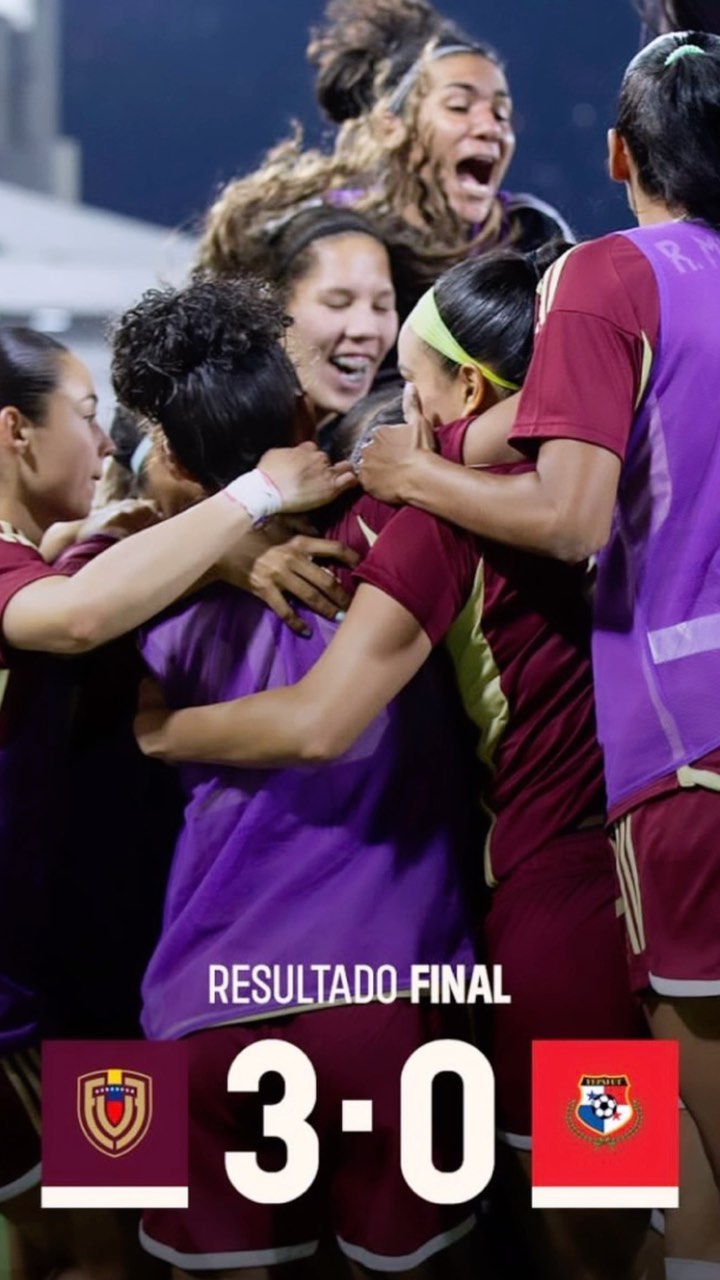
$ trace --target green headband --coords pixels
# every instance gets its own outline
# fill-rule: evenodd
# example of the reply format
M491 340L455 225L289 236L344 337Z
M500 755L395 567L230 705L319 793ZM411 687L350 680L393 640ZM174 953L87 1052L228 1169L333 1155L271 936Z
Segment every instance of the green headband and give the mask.
M472 357L460 346L453 336L440 315L434 293L434 289L430 288L422 296L410 314L407 322L414 333L433 349L459 365L469 365L478 369L488 381L497 386L512 391L520 390L519 385L502 378L485 365Z
M687 43L679 46L672 50L665 60L664 65L666 67L670 66L681 59L690 56L707 56L706 51L697 45Z

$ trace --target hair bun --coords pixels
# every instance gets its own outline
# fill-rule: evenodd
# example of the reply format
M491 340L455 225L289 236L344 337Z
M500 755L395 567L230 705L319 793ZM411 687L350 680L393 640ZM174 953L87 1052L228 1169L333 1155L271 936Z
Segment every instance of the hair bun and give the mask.
M379 93L395 86L419 55L426 42L439 32L443 24L441 18L426 0L331 0L326 8L324 24L313 30L307 50L308 61L318 69L315 85L318 102L327 116L337 124L371 110Z
M232 369L256 345L268 345L280 338L288 322L270 286L254 277L220 280L198 277L184 289L156 289L146 292L137 304L123 315L115 329L112 371L113 386L121 403L144 416L157 420L175 393L175 386L200 369L209 360Z
M534 272L538 283L540 282L548 270L558 258L570 250L573 246L571 242L565 240L558 236L550 240L536 248L527 252L522 256Z

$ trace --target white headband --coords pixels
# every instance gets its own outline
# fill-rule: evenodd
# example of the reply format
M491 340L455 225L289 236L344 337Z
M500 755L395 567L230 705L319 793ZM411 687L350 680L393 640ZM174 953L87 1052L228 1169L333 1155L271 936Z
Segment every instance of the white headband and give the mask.
M133 475L139 476L145 461L152 448L152 440L150 436L146 434L136 447L131 456L129 463L129 468Z
M391 94L388 101L388 109L394 114L398 114L418 77L424 58L424 54L410 67ZM486 56L482 50L475 46L464 44L456 44L439 47L433 50L428 59L433 62L447 56L465 53L469 53Z

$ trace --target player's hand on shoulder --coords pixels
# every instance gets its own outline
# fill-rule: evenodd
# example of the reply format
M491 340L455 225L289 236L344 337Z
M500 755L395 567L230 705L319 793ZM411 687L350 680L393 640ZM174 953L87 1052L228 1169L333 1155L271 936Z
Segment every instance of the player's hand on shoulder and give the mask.
M259 463L260 468L272 481L280 493L281 509L286 512L306 511L326 505L356 483L352 469L347 463L331 464L326 455L313 442L306 442L293 448L271 450L264 454Z
M315 562L319 559L354 567L358 560L357 554L337 541L318 537L305 526L306 532L293 532L298 523L275 518L262 529L247 534L238 548L218 563L217 572L223 580L250 592L262 600L296 633L307 636L311 633L307 621L300 617L288 597L324 618L334 619L349 606L350 597L329 569Z

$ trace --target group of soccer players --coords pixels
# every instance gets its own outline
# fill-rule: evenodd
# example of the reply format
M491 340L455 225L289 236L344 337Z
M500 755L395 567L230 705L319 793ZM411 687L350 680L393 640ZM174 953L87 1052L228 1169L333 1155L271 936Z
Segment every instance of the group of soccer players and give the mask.
M151 291L121 318L113 338L113 384L132 425L125 460L133 501L89 514L111 445L96 420L96 399L85 367L54 339L22 329L0 331L0 577L3 806L0 821L0 1208L11 1226L11 1275L19 1280L208 1274L257 1280L275 1273L503 1274L503 1266L551 1277L720 1277L720 948L718 944L720 775L717 441L716 282L720 265L720 38L701 32L662 35L627 68L610 145L611 177L625 184L638 227L570 250L563 220L540 202L500 190L514 147L508 86L497 55L417 0L334 0L311 45L321 103L341 127L331 156L281 143L256 173L229 185L209 212L196 275L184 288ZM533 1038L627 1038L651 1034L680 1041L683 1147L680 1211L666 1216L664 1262L652 1257L646 1213L529 1212L530 1050ZM139 1253L123 1219L99 1213L67 1218L38 1210L40 1038L140 1034L147 1037L188 1040L190 1056L190 1208L144 1213ZM477 1040L492 1059L498 1090L499 1171L486 1204L432 1205L406 1186L400 1171L399 1072L417 1047L443 1038ZM282 1159L260 1131L262 1096L226 1093L228 1066L245 1046L283 1040L306 1051L319 1078L320 1175L301 1199L277 1206L240 1196L227 1179L223 1154L245 1143L274 1169ZM210 1005L207 966L240 963L393 965L402 991L394 1005ZM466 1011L404 1000L413 963L472 963L477 956L501 965L512 1002L471 1027ZM439 1167L459 1162L457 1098L438 1095L434 1130ZM341 1133L341 1099L372 1099L373 1133ZM133 893L114 892L129 837L135 843ZM88 878L105 912L86 932ZM116 938L128 963L99 978ZM505 1224L499 1256L487 1223ZM512 1242L512 1223L527 1236L524 1254Z

